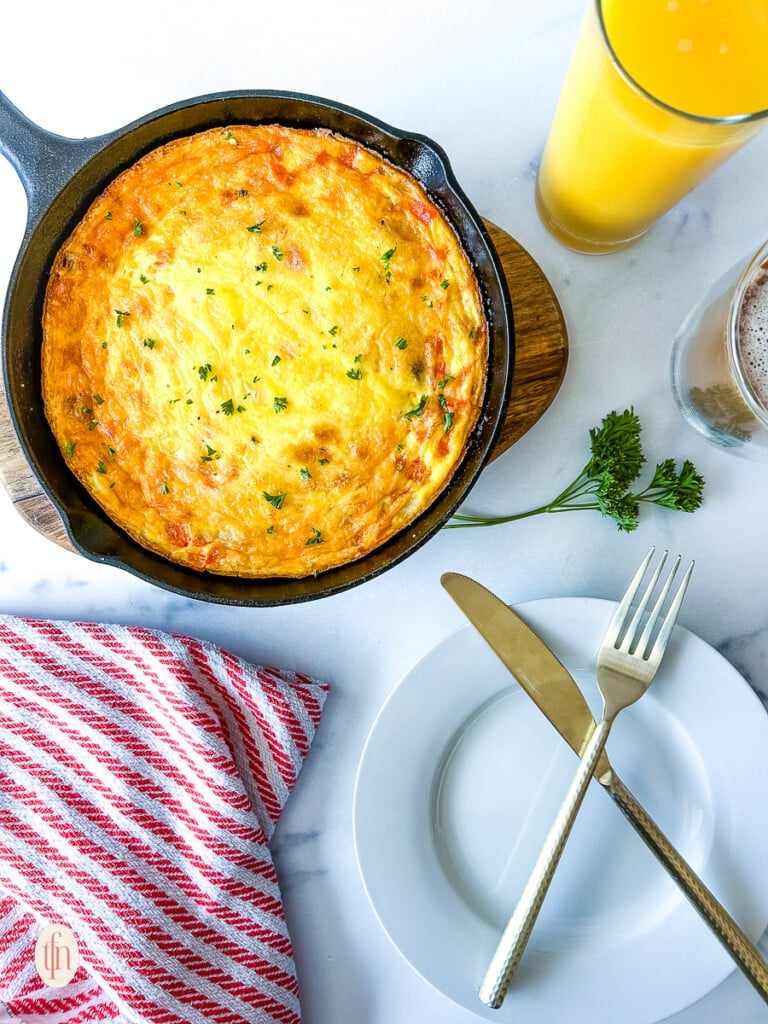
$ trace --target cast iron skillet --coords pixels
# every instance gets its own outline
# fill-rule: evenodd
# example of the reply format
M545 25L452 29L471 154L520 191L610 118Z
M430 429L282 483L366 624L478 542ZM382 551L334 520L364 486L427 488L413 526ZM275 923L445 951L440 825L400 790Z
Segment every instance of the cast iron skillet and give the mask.
M51 134L29 121L0 92L0 150L15 167L27 193L29 221L9 285L2 324L3 368L7 401L21 449L43 488L60 513L74 547L89 559L120 567L179 595L225 604L254 606L292 603L325 596L357 585L398 563L436 533L462 501L487 461L504 418L512 378L514 338L512 309L501 265L481 220L458 185L442 149L426 137L402 132L348 106L302 94L257 90L196 97L156 111L110 134L78 141ZM97 195L122 171L151 149L177 137L229 123L271 123L300 127L324 127L355 139L414 175L451 221L476 269L491 330L489 379L482 413L461 465L437 500L408 528L359 561L308 578L251 580L197 572L172 564L146 550L118 529L89 497L66 466L44 418L40 382L41 317L46 282L56 252Z

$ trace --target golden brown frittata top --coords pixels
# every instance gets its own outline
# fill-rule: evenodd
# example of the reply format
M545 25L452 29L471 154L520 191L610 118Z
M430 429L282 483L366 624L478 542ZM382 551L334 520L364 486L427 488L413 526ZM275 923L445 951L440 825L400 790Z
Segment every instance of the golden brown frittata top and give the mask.
M306 576L362 557L413 521L441 492L460 460L480 409L487 370L488 328L473 270L445 217L411 176L349 139L324 132L272 126L231 125L175 140L149 153L118 177L93 204L57 255L48 284L43 317L42 384L47 418L70 468L113 521L144 546L177 563L202 570L245 577Z

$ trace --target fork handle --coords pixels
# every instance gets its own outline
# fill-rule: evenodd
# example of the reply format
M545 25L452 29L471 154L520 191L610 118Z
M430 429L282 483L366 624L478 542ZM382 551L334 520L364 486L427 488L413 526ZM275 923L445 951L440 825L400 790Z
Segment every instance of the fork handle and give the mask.
M507 924L491 960L479 990L480 1000L491 1008L500 1008L527 945L535 923L598 760L604 748L613 719L603 717L593 731L580 759L579 765L514 911Z
M617 776L612 772L609 781L603 783L608 793L716 935L736 963L764 1000L768 1003L768 964L754 944L706 886L699 878Z

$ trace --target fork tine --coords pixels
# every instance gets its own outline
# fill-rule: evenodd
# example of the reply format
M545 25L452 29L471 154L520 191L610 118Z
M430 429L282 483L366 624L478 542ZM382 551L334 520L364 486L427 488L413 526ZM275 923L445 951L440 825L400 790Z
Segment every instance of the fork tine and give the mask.
M643 578L649 563L656 549L652 547L641 564L629 585L609 625L605 635L604 643L614 646L618 646L619 635L627 619L632 602Z
M649 655L653 660L660 660L665 650L677 618L694 566L693 560L689 566L674 597Z
M662 608L666 600L681 561L679 554L660 592L652 610L649 615L643 632L639 639L634 645L633 650L643 658L649 655L651 637Z
M637 647L636 639L644 613L653 593L668 555L668 551L664 551L655 570L652 574L644 592L639 601L633 617L624 634L620 647L629 652L634 651Z

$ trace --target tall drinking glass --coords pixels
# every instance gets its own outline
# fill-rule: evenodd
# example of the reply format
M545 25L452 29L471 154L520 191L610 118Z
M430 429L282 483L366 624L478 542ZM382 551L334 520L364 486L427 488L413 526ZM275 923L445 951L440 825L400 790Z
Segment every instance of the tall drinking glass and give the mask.
M599 253L620 249L642 236L653 223L724 161L759 132L768 119L768 4L763 0L590 0L543 154L536 185L536 207L545 226L563 244L579 251Z

